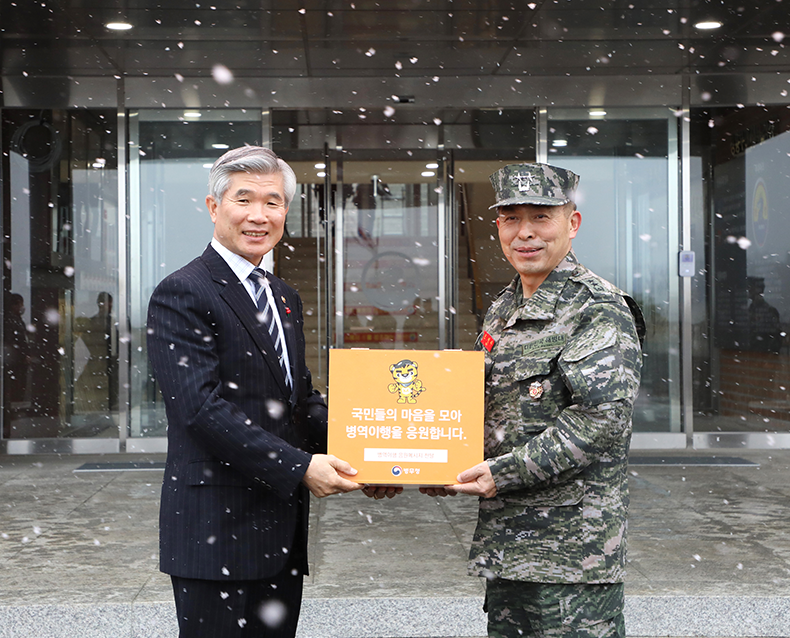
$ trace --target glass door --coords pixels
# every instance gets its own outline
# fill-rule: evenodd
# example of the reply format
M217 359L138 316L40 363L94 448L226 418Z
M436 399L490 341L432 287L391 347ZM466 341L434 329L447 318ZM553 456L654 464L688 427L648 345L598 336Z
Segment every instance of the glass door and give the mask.
M634 432L681 432L680 387L679 300L677 268L678 238L677 122L674 112L664 109L583 109L549 111L547 124L548 162L575 171L581 178L576 203L583 216L581 228L573 244L575 252L583 264L634 297L644 313L648 328L645 344L641 389L634 417Z
M110 452L118 450L118 356L119 224L116 140L116 113L106 109L2 109L3 174L2 224L4 231L2 312L3 316L2 425L0 435L6 451L14 453L69 450Z
M483 313L502 285L501 250L493 235L493 218L488 210L492 193L487 176L508 161L534 161L535 118L532 110L463 110L440 113L409 108L376 110L272 110L272 148L295 169L300 190L288 214L286 233L275 262L282 278L298 290L304 303L307 364L315 387L325 391L328 349L346 347L409 349L473 348Z
M788 182L788 157L790 153L790 125L785 116L785 106L765 106L700 108L691 112L691 149L693 210L692 241L697 254L707 257L695 280L694 351L693 369L695 445L722 446L775 447L790 431L790 338L790 256L787 251L790 234L790 186Z
M205 203L208 187L208 174L213 162L228 149L249 144L260 144L262 129L261 114L253 111L219 110L151 110L129 113L130 141L130 238L129 313L131 329L131 397L130 428L127 451L164 451L167 421L161 396L148 364L146 336L146 318L149 299L156 285L166 276L200 255L211 240L213 228Z
M425 155L423 159L402 158L390 160L368 159L358 153L347 154L335 162L336 172L334 240L335 245L334 282L335 325L334 330L334 346L341 347L412 349L438 349L446 346L443 320L446 295L442 282L444 270L440 267L446 249L441 198L440 165L435 153Z
M438 349L452 346L454 326L477 323L468 303L456 312L455 289L451 282L454 270L444 267L453 251L454 234L446 230L452 222L451 197L447 197L445 162L432 150L366 150L310 152L276 149L295 170L299 189L287 216L285 236L275 252L275 271L290 285L297 289L303 302L307 365L311 372L314 388L327 392L328 351L332 348ZM469 314L466 322L457 314Z

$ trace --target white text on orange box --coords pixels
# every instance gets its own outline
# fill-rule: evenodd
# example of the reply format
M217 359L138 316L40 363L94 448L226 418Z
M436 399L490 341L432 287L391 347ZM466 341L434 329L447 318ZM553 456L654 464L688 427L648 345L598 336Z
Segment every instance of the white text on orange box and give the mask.
M448 450L444 449L402 449L380 448L364 448L364 461L369 462L394 462L448 463Z

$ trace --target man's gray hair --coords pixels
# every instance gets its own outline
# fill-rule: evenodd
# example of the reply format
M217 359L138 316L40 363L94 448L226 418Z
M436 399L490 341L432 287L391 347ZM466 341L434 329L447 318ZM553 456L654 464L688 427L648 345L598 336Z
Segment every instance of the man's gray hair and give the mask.
M283 186L286 208L290 205L296 191L296 176L290 166L269 149L256 146L244 146L225 152L213 165L209 174L209 193L213 198L215 202L219 204L230 186L232 174L242 172L257 174L280 174L283 179Z

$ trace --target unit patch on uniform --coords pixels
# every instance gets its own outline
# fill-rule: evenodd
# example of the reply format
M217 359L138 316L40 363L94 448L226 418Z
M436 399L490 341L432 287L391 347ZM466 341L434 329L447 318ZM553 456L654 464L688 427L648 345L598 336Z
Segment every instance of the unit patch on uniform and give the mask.
M490 353L495 343L494 338L485 330L481 339L481 344L486 350Z

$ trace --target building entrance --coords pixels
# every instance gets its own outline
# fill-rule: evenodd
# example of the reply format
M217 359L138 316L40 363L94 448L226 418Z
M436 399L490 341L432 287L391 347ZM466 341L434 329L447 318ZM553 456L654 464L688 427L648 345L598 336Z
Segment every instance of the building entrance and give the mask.
M288 213L286 235L266 265L299 290L304 303L308 361L317 388L326 392L329 349L353 347L408 349L472 348L485 310L513 276L497 240L489 175L506 163L542 160L577 171L582 177L578 200L584 223L574 246L581 262L636 297L649 320L642 389L635 417L635 446L674 447L685 444L680 367L691 345L681 345L681 292L676 263L681 228L677 113L666 109L626 109L593 114L588 109L382 113L363 112L146 109L128 112L128 158L116 159L112 141L121 138L110 112L39 112L5 109L3 139L11 160L5 164L4 227L7 233L4 308L4 444L6 451L164 451L166 422L158 389L147 364L145 315L150 294L160 279L201 253L214 231L204 204L209 166L225 149L247 143L269 145L295 169L300 187ZM763 276L765 301L775 307L781 278L754 258L746 281ZM758 355L772 361L786 353L783 323L771 350ZM772 396L763 400L772 422L787 413L783 402ZM749 250L771 239L764 223L755 225ZM713 255L717 272L725 270L728 244ZM726 170L717 170L716 193L725 193ZM716 332L723 345L726 325L720 317ZM704 245L695 249L700 267L707 257ZM783 135L763 147L784 146ZM727 231L741 251L737 229ZM719 301L727 289L715 288Z
M310 366L316 386L325 389L328 348L352 347L410 349L472 348L478 321L472 301L472 279L465 273L458 275L459 260L469 263L466 236L454 206L454 193L448 179L449 158L436 151L406 151L366 150L345 152L334 151L318 162L293 161L302 191L287 219L287 236L275 255L278 274L299 290L305 305L305 327Z

